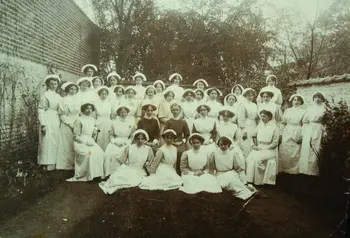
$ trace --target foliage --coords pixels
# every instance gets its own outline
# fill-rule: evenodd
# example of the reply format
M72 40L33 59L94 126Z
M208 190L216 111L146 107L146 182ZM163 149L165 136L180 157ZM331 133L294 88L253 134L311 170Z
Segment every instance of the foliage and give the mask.
M338 104L333 104L326 102L326 112L322 119L322 122L325 126L325 135L322 144L322 150L323 154L321 159L320 172L321 176L323 176L328 179L338 179L342 177L350 178L350 151L348 147L350 144L350 114L348 106L341 100Z
M246 86L250 83L260 82L264 75L264 70L268 65L267 60L272 50L266 44L271 38L273 33L265 29L265 21L260 12L254 10L257 1L253 0L245 1L237 5L228 5L223 1L216 1L210 0L195 2L201 6L197 10L187 9L182 11L174 10L159 10L152 0L143 1L133 0L126 0L102 1L92 0L94 10L101 32L101 52L103 68L108 64L109 60L115 60L117 71L128 78L137 71L142 71L152 80L160 78L165 79L172 73L177 72L185 76L184 83L191 83L198 78L205 78L212 84L230 85L239 82ZM225 18L222 9L227 9Z

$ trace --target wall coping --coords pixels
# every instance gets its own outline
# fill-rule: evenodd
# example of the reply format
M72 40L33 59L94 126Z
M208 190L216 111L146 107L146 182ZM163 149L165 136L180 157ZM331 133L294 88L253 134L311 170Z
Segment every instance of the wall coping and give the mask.
M291 86L301 86L318 85L329 84L346 82L350 82L350 74L342 74L344 75L339 75L329 76L322 78L315 78L307 80L302 80L294 82L289 83L288 85Z

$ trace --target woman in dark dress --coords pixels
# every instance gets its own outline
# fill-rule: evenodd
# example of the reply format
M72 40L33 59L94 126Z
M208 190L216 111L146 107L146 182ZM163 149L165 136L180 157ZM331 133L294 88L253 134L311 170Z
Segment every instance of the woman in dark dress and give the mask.
M137 125L137 129L142 129L146 131L149 136L149 140L145 143L152 148L153 152L155 152L158 147L159 143L160 135L160 126L159 121L155 118L154 117L153 113L156 109L156 106L155 106L151 104L147 104L142 106L142 111L144 112L144 116L138 121Z

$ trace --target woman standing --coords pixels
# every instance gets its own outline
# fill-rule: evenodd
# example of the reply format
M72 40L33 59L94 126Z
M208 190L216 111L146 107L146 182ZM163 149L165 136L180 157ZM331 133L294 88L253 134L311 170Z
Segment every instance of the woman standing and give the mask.
M215 120L218 116L218 113L220 109L221 109L223 105L219 102L218 101L218 97L223 95L222 94L221 91L216 88L211 88L207 90L207 95L208 93L209 98L206 104L210 107L210 111L208 115L211 118L215 118Z
M181 86L180 88L180 83L182 80L182 76L180 74L176 73L175 73L171 75L170 74L169 81L173 83L173 84L166 89L166 91L171 91L175 94L174 99L180 102L182 98L184 90Z
M233 122L236 123L237 123L238 106L239 104L238 100L235 94L229 93L231 94L226 95L224 99L224 106L228 108L233 112L235 116L232 119Z
M269 75L268 77L267 75L266 82L267 86L262 88L258 95L257 99L257 103L259 104L262 102L261 93L261 92L265 91L269 91L273 93L274 95L272 99L271 98L271 102L273 102L279 105L281 105L283 101L281 90L275 87L276 83L277 85L277 77L274 75Z
M304 101L303 97L299 94L295 94L290 97L289 101L293 103L293 107L286 109L283 115L282 126L281 130L282 132L282 137L281 144L279 148L279 168L281 172L293 174L298 174L299 170L299 163L301 147L302 137L302 121L305 113L305 109L300 105L304 105Z
M201 134L194 133L189 137L189 141L192 147L192 149L185 151L182 155L180 164L181 174L183 181L183 186L179 190L184 192L188 194L195 194L203 191L213 193L218 193L222 192L222 190L219 183L214 176L208 173L209 168L209 164L208 155L201 149L201 145L204 143L205 139Z
M190 131L188 127L188 125L186 121L180 118L181 110L181 106L177 103L175 102L170 106L173 117L166 122L164 128L164 130L173 130L175 131L177 135L173 144L176 146L177 150L177 160L176 169L180 174L180 159L183 152L187 150L187 146L186 144L187 140L190 135Z
M174 140L177 136L174 130L169 129L164 131L162 137L165 142L165 144L158 149L154 159L151 163L148 170L150 174L150 176L144 178L139 186L141 189L154 190L167 190L178 189L182 184L182 180L180 176L176 172L175 168L177 157L177 151L176 147L172 144Z
M325 108L324 103L325 99L322 93L318 92L315 92L312 97L314 104L308 107L305 114L303 118L303 131L301 152L299 166L299 173L316 176L319 174L318 159L317 155L319 152L324 131L324 127L321 120L325 112Z
M231 139L232 141L236 141L236 135L238 126L234 123L233 124L232 119L235 115L231 108L225 107L223 107L219 112L219 118L217 122L216 123L217 137L220 138L224 136L225 136Z
M100 78L97 76L96 76L92 78L92 87L95 89L99 88L99 87L104 85L104 81Z
M175 94L171 91L167 91L164 95L164 100L161 101L158 113L158 117L160 121L161 130L161 134L164 130L164 126L168 120L172 118L173 115L172 114L170 106L175 102L174 98Z
M231 90L231 93L235 95L238 102L240 102L244 101L244 96L242 94L244 90L243 86L239 84L237 84L233 86Z
M107 83L107 86L111 89L118 84L118 79L119 81L121 80L121 76L115 72L112 72L108 74L106 79Z
M93 104L88 103L81 105L81 110L82 114L74 124L74 149L76 154L75 161L75 173L74 177L66 180L71 182L84 181L90 181L98 177L103 177L103 157L104 153L102 149L98 146L93 138L97 134L97 129L95 123L95 119L91 115L95 109Z
M198 106L202 104L205 104L207 100L205 98L206 95L203 90L199 89L198 89L194 90L194 91L196 95L195 100L196 106Z
M99 99L95 102L96 112L96 125L98 129L99 133L97 139L97 143L102 149L104 152L106 149L110 138L109 131L111 127L111 122L112 106L109 100L108 99L109 90L106 86L102 86L97 90L99 97Z
M238 111L237 120L239 128L238 129L238 134L237 134L240 146L241 149L245 158L248 156L251 150L251 144L253 143L252 136L255 130L257 125L256 121L258 117L257 110L257 105L253 101L256 95L255 89L250 88L246 88L242 94L245 98L241 104L239 104Z
M136 129L135 121L132 118L128 117L129 109L127 106L121 106L117 108L116 112L118 116L112 120L112 125L110 131L110 142L106 148L104 166L105 176L108 176L116 171L117 167L120 166L117 159L121 152L123 151L124 147L130 145L132 142L132 135Z
M80 109L80 105L77 100L76 95L79 89L76 83L68 82L63 84L61 88L68 94L62 99L59 105L59 113L61 121L60 133L59 140L58 149L57 162L56 169L63 170L74 170L74 162L75 156L73 135L74 123L79 117Z
M196 80L193 84L194 87L195 85L196 89L199 89L203 91L203 93L206 89L207 87L208 89L209 85L206 80L202 79L197 79L199 80ZM205 98L203 99L206 100L208 99L208 95L204 94L203 94Z
M135 82L134 90L136 91L136 99L141 100L145 99L144 98L146 88L142 86L142 83L147 81L147 79L145 75L141 73L136 73L133 78L133 79Z
M92 64L86 64L88 65L84 65L81 70L81 72L86 76L84 77L89 77L89 78L93 77L94 74L97 73L98 70L96 66Z
M125 102L125 95L124 97L125 88L121 85L115 85L111 90L115 96L111 98L112 97L109 97L111 105L112 105L112 119L116 117L117 116L115 112L119 107L124 99Z
M200 117L194 120L193 126L192 133L197 133L201 134L204 139L205 139L203 143L202 149L206 152L208 156L213 152L214 152L215 148L216 148L215 143L217 137L217 133L215 119L208 117L208 114L211 110L209 106L204 104L197 107L197 111L200 115Z
M251 151L247 159L247 166L246 171L247 181L256 185L260 185L265 184L275 185L276 181L277 169L277 161L276 163L278 153L277 149L279 137L279 130L276 124L272 120L272 112L264 110L260 112L260 116L262 121L258 126L256 131L254 134L254 143Z
M158 101L158 105L160 105L161 101L164 100L164 94L163 94L165 89L165 85L163 81L161 80L156 80L153 84L154 88L156 89L156 93L155 97Z
M58 113L59 104L61 100L61 96L58 94L56 92L60 80L59 76L55 75L47 75L44 80L47 88L47 91L42 94L40 98L38 109L38 113L40 124L39 137L38 160L38 165L43 165L43 169L47 171L51 171L55 169L58 151L58 147L60 132L60 119Z
M125 147L121 155L118 159L120 165L116 170L110 177L107 181L99 183L99 187L104 191L105 194L112 194L116 191L122 188L126 188L135 187L139 186L143 178L147 176L147 172L149 169L150 164L153 160L154 156L151 148L145 144L148 140L148 134L143 130L136 130L133 135L133 139L136 143Z
M94 89L93 91L91 88L92 84L91 79L87 77L83 77L83 78L78 79L77 84L79 87L79 91L77 94L78 101L80 102L80 106L86 103L90 103L93 104L97 98L97 94Z
M130 111L128 115L129 117L133 117L136 123L136 121L137 113L140 105L140 101L135 98L136 93L137 93L133 86L129 86L125 88L125 97L121 102L120 104L128 107Z
M265 110L269 111L273 113L272 120L274 122L279 126L282 119L282 112L279 105L271 101L274 96L274 93L270 91L264 90L265 91L261 91L260 96L262 98L262 102L258 105L258 112Z
M184 93L183 98L185 99L182 103L182 108L183 116L187 123L189 130L192 131L193 123L194 120L197 114L196 110L197 106L196 102L194 101L195 95L194 91L190 90L192 89L188 89L184 91Z

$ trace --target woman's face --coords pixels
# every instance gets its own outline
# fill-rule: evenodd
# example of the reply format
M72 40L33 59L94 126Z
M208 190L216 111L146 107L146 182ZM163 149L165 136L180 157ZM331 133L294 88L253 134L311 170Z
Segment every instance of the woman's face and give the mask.
M215 90L214 90L210 92L209 96L211 100L216 100L218 95L217 91Z
M242 93L242 92L240 88L241 87L236 86L234 90L234 94L239 95L243 94Z
M180 113L180 107L176 105L175 105L171 107L171 111L174 117L178 117Z
M196 93L196 100L200 101L201 100L203 99L203 96L201 92L199 91L197 92Z
M117 88L115 91L116 98L117 96L118 98L122 96L123 96L123 90L121 88Z
M107 99L108 95L108 94L107 90L102 90L99 92L99 96L101 100L103 100Z
M86 76L89 77L93 77L94 74L94 70L93 69L89 67L86 71Z
M134 90L128 90L126 93L126 94L129 99L133 99L135 95L135 94Z
M85 108L83 112L84 115L89 116L93 111L93 109L91 105L89 105L86 107Z
M203 116L203 117L208 115L208 111L206 107L202 106L201 106L199 110L200 115Z
M55 91L57 89L58 85L58 84L57 80L51 79L48 84L48 88L53 91Z
M153 109L150 105L145 111L146 116L150 117L153 116L154 109L153 111Z
M143 79L142 77L136 77L135 80L135 84L138 85L142 85Z
M271 78L267 81L267 85L269 86L273 86L277 83L272 79Z
M271 120L268 115L267 115L263 113L261 113L260 116L261 116L261 120L265 123L269 122Z
M157 93L161 93L163 90L163 86L159 83L158 82L155 86L156 90Z
M234 96L229 96L227 99L227 101L228 105L233 106L236 101Z
M267 93L263 93L262 98L263 102L267 103L271 101L271 98L269 94Z
M175 138L174 139L174 135L170 134L168 134L163 137L164 138L164 142L168 145L171 145L173 142Z
M204 90L205 86L203 82L198 82L197 85L197 89L201 89Z
M201 141L195 138L191 140L191 144L193 148L193 149L198 150L200 148L202 143L201 142Z
M77 88L75 86L71 86L68 91L68 95L75 95L77 92Z
M225 112L223 115L223 119L226 123L227 122L230 120L229 113Z
M80 85L80 91L84 92L88 90L89 89L91 84L89 84L91 83L87 81L83 81Z
M144 145L145 141L146 143L146 139L144 135L142 134L140 134L135 137L136 144L137 146L141 146Z
M323 100L321 96L316 95L313 100L315 103L320 104L324 101Z
M116 77L115 76L111 76L109 79L109 82L110 86L114 86L117 85L118 82Z
M254 95L252 92L250 92L245 95L245 96L248 101L252 102L253 101L255 96Z
M150 89L147 89L146 95L150 98L152 98L155 94L155 92L153 88L148 88Z
M175 85L179 85L181 80L180 79L177 75L173 80L173 82Z
M185 93L185 97L186 101L193 101L193 95L191 93L187 93L186 95Z
M168 95L166 97L166 101L170 102L174 99L174 95L172 93L168 93Z
M221 141L219 141L218 145L222 151L226 151L228 149L229 145L224 143Z
M296 107L301 105L302 102L300 98L296 96L293 98L293 106L297 106Z
M93 87L96 89L102 85L102 83L100 79L98 78L96 78L93 83Z
M128 114L128 111L124 108L123 108L119 110L119 115L121 118L125 118Z

